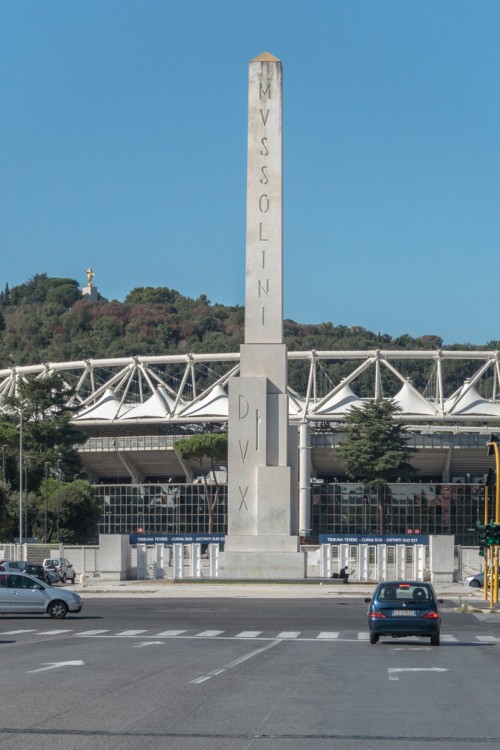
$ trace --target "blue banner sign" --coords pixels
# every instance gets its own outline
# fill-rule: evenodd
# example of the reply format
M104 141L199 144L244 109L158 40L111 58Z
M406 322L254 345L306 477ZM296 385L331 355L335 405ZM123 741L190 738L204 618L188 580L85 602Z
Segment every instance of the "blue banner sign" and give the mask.
M416 544L427 545L429 542L429 535L394 535L388 534L384 535L368 534L321 534L319 537L320 544L363 544L374 545L383 544L387 545L402 544Z
M191 534L187 533L173 534L145 534L133 533L129 535L129 543L133 545L140 544L160 544L171 545L175 543L189 544L200 543L204 544L215 543L224 543L225 539L225 535L221 534Z

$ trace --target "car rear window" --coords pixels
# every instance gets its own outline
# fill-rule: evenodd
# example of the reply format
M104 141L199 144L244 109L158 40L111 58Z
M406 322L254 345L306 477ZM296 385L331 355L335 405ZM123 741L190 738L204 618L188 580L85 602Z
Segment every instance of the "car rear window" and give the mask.
M403 584L392 584L382 585L379 590L377 598L381 601L389 601L410 600L416 602L431 602L433 598L429 587L421 584Z

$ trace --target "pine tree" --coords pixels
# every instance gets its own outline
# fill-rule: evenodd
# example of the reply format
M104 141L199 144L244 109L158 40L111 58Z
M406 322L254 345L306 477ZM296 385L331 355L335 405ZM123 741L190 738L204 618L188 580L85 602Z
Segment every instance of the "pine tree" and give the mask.
M376 489L377 493L379 518L379 533L385 533L385 501L388 482L395 482L399 479L409 480L415 472L409 461L415 450L408 447L404 425L394 419L401 411L393 401L378 400L367 402L360 407L353 407L348 413L343 431L343 439L339 446L335 449L349 477L362 483L366 486Z

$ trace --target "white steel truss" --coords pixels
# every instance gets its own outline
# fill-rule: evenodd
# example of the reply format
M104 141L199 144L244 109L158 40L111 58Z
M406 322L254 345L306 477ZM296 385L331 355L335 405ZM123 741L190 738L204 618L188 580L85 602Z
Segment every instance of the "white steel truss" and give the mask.
M392 398L402 411L398 418L416 430L477 431L500 422L500 399L498 395L500 376L500 355L498 351L401 350L314 351L288 352L289 367L304 385L302 389L289 389L290 421L296 423L343 422L349 410L370 398ZM16 395L20 382L33 378L42 379L57 372L68 391L68 404L76 409L74 420L83 427L111 423L115 425L214 423L226 424L228 419L227 390L228 381L239 373L239 353L148 356L88 360L21 366L0 370L0 409L5 396ZM425 377L425 387L416 388L409 375L416 366ZM454 389L447 394L443 383L453 381ZM363 396L356 395L362 381Z

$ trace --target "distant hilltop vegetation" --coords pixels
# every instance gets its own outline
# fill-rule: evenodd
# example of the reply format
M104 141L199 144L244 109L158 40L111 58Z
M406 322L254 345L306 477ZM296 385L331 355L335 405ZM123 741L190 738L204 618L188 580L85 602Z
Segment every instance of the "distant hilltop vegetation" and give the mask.
M237 352L243 340L244 308L212 304L204 294L193 300L167 287L142 287L133 289L122 302L115 300L110 301L100 296L93 302L83 299L78 281L66 278L52 278L38 273L22 285L9 288L8 283L0 294L0 368L49 362L146 355ZM286 343L289 351L390 349L425 350L442 348L467 350L500 348L499 342L491 342L480 347L467 344L444 347L441 337L433 335L414 337L405 335L394 338L387 334L376 334L361 327L349 327L328 322L305 325L286 319L284 326ZM415 384L424 385L429 363L415 362L415 371L409 374ZM328 377L343 377L345 364L340 363L328 372ZM299 372L291 373L290 384L301 377Z

